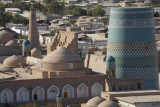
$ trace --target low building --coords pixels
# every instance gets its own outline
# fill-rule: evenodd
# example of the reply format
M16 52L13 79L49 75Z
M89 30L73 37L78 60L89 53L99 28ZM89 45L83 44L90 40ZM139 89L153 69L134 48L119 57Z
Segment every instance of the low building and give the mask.
M21 14L22 12L22 10L18 8L5 8L5 12L8 12L12 14L12 13L14 14L18 13L16 14Z
M121 97L116 97L116 99L122 107L159 107L160 105L160 99L159 101L160 95L149 95L147 96L135 96Z

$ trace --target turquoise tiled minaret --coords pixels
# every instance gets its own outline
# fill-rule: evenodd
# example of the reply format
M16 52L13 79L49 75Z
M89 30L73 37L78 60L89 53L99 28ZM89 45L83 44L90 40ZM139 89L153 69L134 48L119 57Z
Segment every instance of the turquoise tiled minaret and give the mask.
M108 37L107 56L112 56L115 60L116 78L140 78L144 81L145 89L158 89L158 65L155 38L154 26L153 13L153 9L151 8L112 8L110 12L109 33Z

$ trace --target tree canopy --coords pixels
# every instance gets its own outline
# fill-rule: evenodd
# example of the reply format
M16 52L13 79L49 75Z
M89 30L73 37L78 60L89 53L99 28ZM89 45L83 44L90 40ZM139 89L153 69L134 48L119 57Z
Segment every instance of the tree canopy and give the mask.
M17 14L15 14L11 20L12 22L16 24L21 24L19 23L25 24L25 25L29 23L29 21L25 18Z
M9 13L5 12L0 12L0 26L5 26L7 22L8 23L11 22L12 17Z
M104 16L105 14L105 12L100 5L98 6L96 6L93 10L89 10L88 13L88 15L93 16Z
M15 2L10 6L13 8L18 8L22 10L28 10L28 12L31 6L31 4L28 4L24 2Z

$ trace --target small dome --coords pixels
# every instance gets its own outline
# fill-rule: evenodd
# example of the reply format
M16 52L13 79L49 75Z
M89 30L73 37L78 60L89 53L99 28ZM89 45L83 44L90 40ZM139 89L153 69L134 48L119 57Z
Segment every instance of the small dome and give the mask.
M109 100L105 100L107 101L104 101L97 106L99 107L120 107L116 102Z
M79 55L72 52L68 49L64 47L59 47L54 51L52 52L43 59L43 62L52 63L58 63L71 62L82 61L81 57L77 56Z
M25 66L26 64L26 60L21 57L13 55L14 56L11 56L5 59L3 63L4 66L7 67L19 67L20 65Z
M98 106L101 102L105 101L105 99L101 97L97 96L93 98L88 101L87 104L89 106Z
M8 35L13 35L13 34L6 30L2 30L1 32L0 30L0 38L3 38Z
M1 68L0 66L0 71L3 72L14 72L14 70L10 68L2 66Z
M14 34L9 32L10 31L5 30L1 30L3 31L0 31L0 44L6 44L8 41L16 39L14 37Z
M112 56L108 56L106 60L106 62L115 62L115 60Z
M37 58L42 58L42 53L39 49L35 48L34 47L31 51L31 56Z
M8 42L4 45L7 46L19 46L19 45L16 40L12 40Z
M26 45L31 45L30 41L28 40L24 40L23 43L24 47Z

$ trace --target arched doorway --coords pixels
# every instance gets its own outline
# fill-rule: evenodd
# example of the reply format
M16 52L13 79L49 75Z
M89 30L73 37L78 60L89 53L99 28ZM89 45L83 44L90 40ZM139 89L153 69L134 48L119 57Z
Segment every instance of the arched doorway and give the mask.
M98 84L100 83L96 83L92 85L91 90L91 96L101 96L101 91L103 91L103 89L102 85Z
M1 103L9 103L13 102L13 92L11 90L7 89L6 89L2 91L1 94Z
M137 83L137 88L139 91L142 87L141 88L141 83Z
M17 102L22 102L29 101L29 91L25 88L21 87L23 88L20 88L17 92L17 96L16 99L17 97Z
M36 87L32 92L32 99L33 101L40 100L44 100L44 89L40 87Z
M77 87L77 97L88 97L88 87L84 84L83 83L81 84Z
M73 98L74 96L74 88L72 86L68 85L64 86L62 90L63 96L63 98Z
M52 85L52 86L48 88L47 93L47 99L56 99L56 97L59 92L59 90L56 86Z

